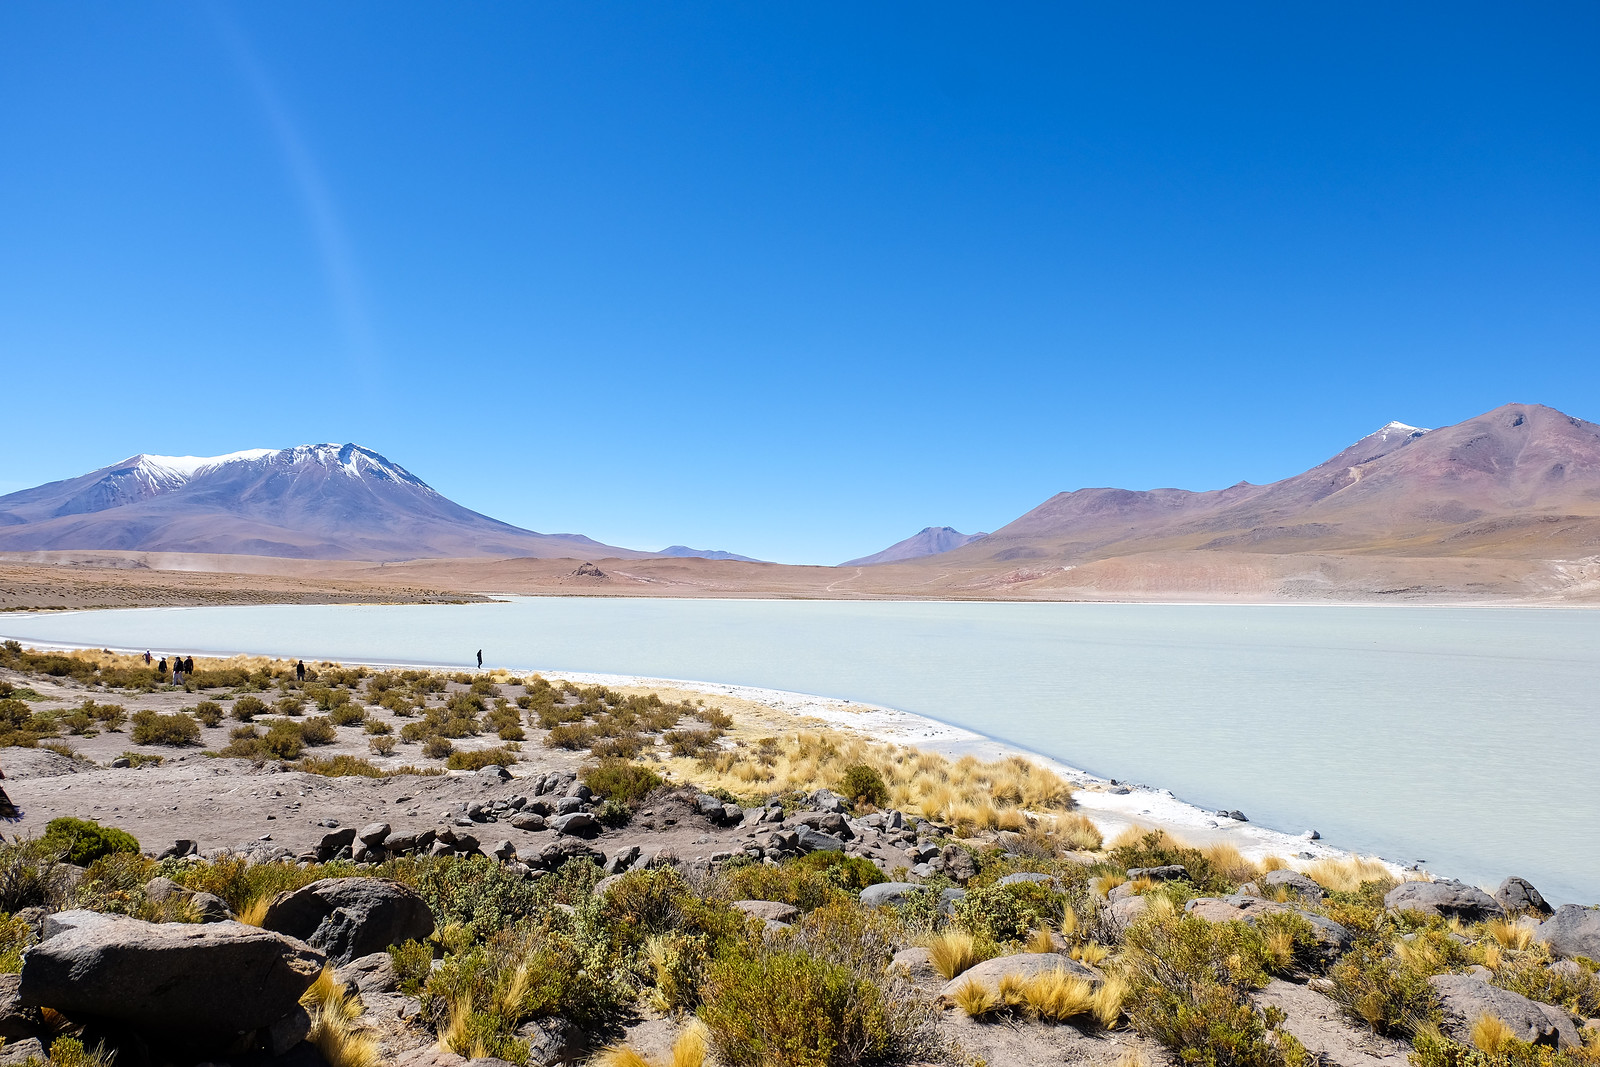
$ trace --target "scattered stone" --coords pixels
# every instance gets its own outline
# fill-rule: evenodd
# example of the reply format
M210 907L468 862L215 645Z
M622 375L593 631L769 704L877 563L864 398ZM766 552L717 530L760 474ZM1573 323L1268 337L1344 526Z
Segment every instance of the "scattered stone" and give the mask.
M516 859L518 853L513 843L508 840L501 840L490 850L490 854L500 861L505 862Z
M1131 868L1127 870L1127 876L1131 881L1142 877L1157 881L1166 881L1185 880L1190 878L1186 866L1174 864L1153 867Z
M908 902L915 896L928 892L928 887L913 883L901 882L886 882L865 887L860 893L860 899L862 906L870 908L903 904Z
M1384 898L1385 906L1397 912L1410 910L1447 919L1457 918L1466 923L1478 922L1505 917L1505 909L1486 893L1475 887L1451 879L1431 882L1405 882L1390 891Z
M609 874L618 875L629 870L638 859L641 851L637 844L619 850L612 855L605 868Z
M547 829L546 819L541 815L531 811L525 811L512 818L511 825L516 829L528 832L539 832Z
M1325 897L1325 892L1320 885L1308 877L1292 870L1282 869L1266 873L1259 880L1260 884L1269 891L1281 887L1286 888L1290 894L1312 903L1320 903Z
M355 835L356 839L369 846L382 844L392 831L389 823L377 822L368 825L360 829Z
M44 1020L37 1007L24 1006L20 999L20 974L0 974L0 1039L4 1039L6 1050L10 1049L14 1041L41 1033L44 1026Z
M297 890L279 894L268 906L261 928L295 937L326 952L333 963L342 964L409 940L424 940L434 931L434 919L424 900L406 885L374 878L349 877L320 880Z
M978 873L976 862L967 850L957 845L945 845L940 854L943 871L951 880L963 885Z
M797 831L798 850L807 853L818 851L844 851L844 841L833 835L816 831L809 828L805 828Z
M197 842L187 839L179 839L156 855L157 861L171 858L179 858L198 854L199 849Z
M1537 889L1525 879L1512 875L1501 882L1491 896L1511 915L1528 914L1543 919L1553 915L1553 910Z
M48 1062L47 1052L39 1039L35 1037L27 1037L14 1040L7 1039L0 1051L0 1067L21 1067L31 1064Z
M742 900L731 903L732 907L746 914L766 921L788 923L799 917L800 913L799 909L791 905L780 902L753 900Z
M114 1020L170 1041L173 1035L183 1035L197 1046L232 1040L238 1033L266 1028L298 1009L298 1000L323 968L324 954L301 942L266 930L231 922L202 925L149 923L119 915L79 911L58 914L55 933L26 953L20 980L20 1000L24 1005Z
M491 764L482 768L477 772L479 777L490 778L503 781L508 780L513 776L504 766Z
M935 877L939 872L929 863L924 862L913 865L908 872L911 877L925 880Z
M1442 1031L1455 1040L1469 1044L1472 1025L1481 1014L1494 1016L1509 1026L1517 1039L1527 1043L1565 1049L1581 1046L1582 1040L1574 1023L1564 1010L1537 1002L1514 992L1499 988L1470 975L1444 974L1430 977L1428 981L1437 996L1443 1019Z
M1585 957L1600 961L1600 908L1564 905L1556 910L1553 917L1540 924L1534 935L1535 940L1546 944L1553 954L1568 958Z
M357 958L338 968L335 973L336 980L345 987L354 985L358 993L365 996L393 992L398 986L398 979L391 956L385 951L373 953Z
M602 829L600 822L591 814L581 811L557 816L552 825L557 833L576 836L593 836L599 834Z
M1017 872L1001 878L995 883L1000 886L1018 885L1023 884L1052 883L1054 880L1052 876L1040 873L1022 872Z

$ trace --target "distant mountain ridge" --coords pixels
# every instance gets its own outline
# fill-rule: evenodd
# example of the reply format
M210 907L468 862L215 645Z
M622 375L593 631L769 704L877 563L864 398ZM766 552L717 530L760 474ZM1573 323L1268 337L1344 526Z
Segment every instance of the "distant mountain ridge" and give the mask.
M985 536L984 533L964 534L948 526L925 528L914 535L871 555L848 561L839 566L863 566L883 563L905 561L952 551Z
M1428 430L1393 421L1308 471L1264 486L1244 482L1219 490L1086 488L1057 494L999 530L936 557L943 564L974 565L1039 561L1069 566L1112 557L1179 550L1224 550L1279 554L1344 553L1426 556L1585 557L1600 554L1600 426L1540 405L1509 404L1459 424Z
M727 560L745 562L764 562L753 558L722 550L700 550L681 545L673 545L651 554L656 557L675 558L698 558L714 560Z
M381 454L354 444L321 444L279 449L254 449L213 457L139 455L90 473L0 497L0 551L79 550L83 549L259 555L309 559L355 559L386 561L431 557L516 556L637 559L646 554L609 546L578 534L544 534L518 528L460 506Z

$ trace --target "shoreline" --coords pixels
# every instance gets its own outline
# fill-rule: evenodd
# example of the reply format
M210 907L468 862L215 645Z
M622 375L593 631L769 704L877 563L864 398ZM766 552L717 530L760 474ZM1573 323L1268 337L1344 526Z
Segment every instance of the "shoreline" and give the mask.
M1131 825L1163 830L1197 847L1223 842L1233 845L1248 859L1258 861L1268 856L1281 856L1295 865L1357 854L1321 840L1252 823L1226 819L1175 796L1171 790L1101 777L1026 748L910 711L839 698L720 682L496 665L485 673L537 674L550 680L623 689L667 690L735 700L757 705L781 718L785 729L827 728L853 734L867 740L918 748L955 758L969 755L984 760L1017 757L1056 773L1073 787L1076 810L1088 817L1108 841ZM475 670L457 665L411 661L340 659L340 664L386 669ZM183 648L164 651L217 658L235 655L255 656L261 653ZM77 651L108 646L35 641L30 647L46 650ZM1418 869L1381 859L1397 878ZM108 650L136 655L143 650L113 648Z

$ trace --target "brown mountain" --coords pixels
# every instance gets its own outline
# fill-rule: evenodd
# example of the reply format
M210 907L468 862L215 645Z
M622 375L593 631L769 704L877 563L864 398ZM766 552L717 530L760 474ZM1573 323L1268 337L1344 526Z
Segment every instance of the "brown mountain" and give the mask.
M639 557L645 554L607 546L581 535L535 533L490 518L450 501L403 468L375 452L353 444L323 444L277 450L261 449L208 458L140 455L84 475L0 497L0 552L83 550L251 555L301 559L390 561L430 557Z
M1416 557L1477 556L1511 559L1578 558L1600 554L1600 427L1540 405L1510 404L1463 423L1428 431L1393 422L1307 472L1267 485L1239 484L1217 491L1089 489L1060 493L989 536L924 562L974 565L1042 561L1072 565L1138 553L1204 551L1288 554L1373 554Z
M987 535L982 533L964 534L948 526L938 527L927 527L915 534L873 554L848 561L840 566L862 566L909 560L950 551Z

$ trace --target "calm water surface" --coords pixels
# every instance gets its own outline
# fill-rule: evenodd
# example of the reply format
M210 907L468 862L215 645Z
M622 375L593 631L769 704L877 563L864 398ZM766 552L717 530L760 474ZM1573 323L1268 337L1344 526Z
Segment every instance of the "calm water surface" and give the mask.
M1600 902L1600 612L1551 609L916 603L525 598L506 603L450 606L281 606L150 609L0 617L0 632L23 639L119 647L469 665L479 646L493 665L717 681L840 697L905 709L977 731L1103 775L1161 786L1202 807L1242 808L1253 821L1292 832L1315 827L1330 842L1482 883L1521 873L1557 902Z

